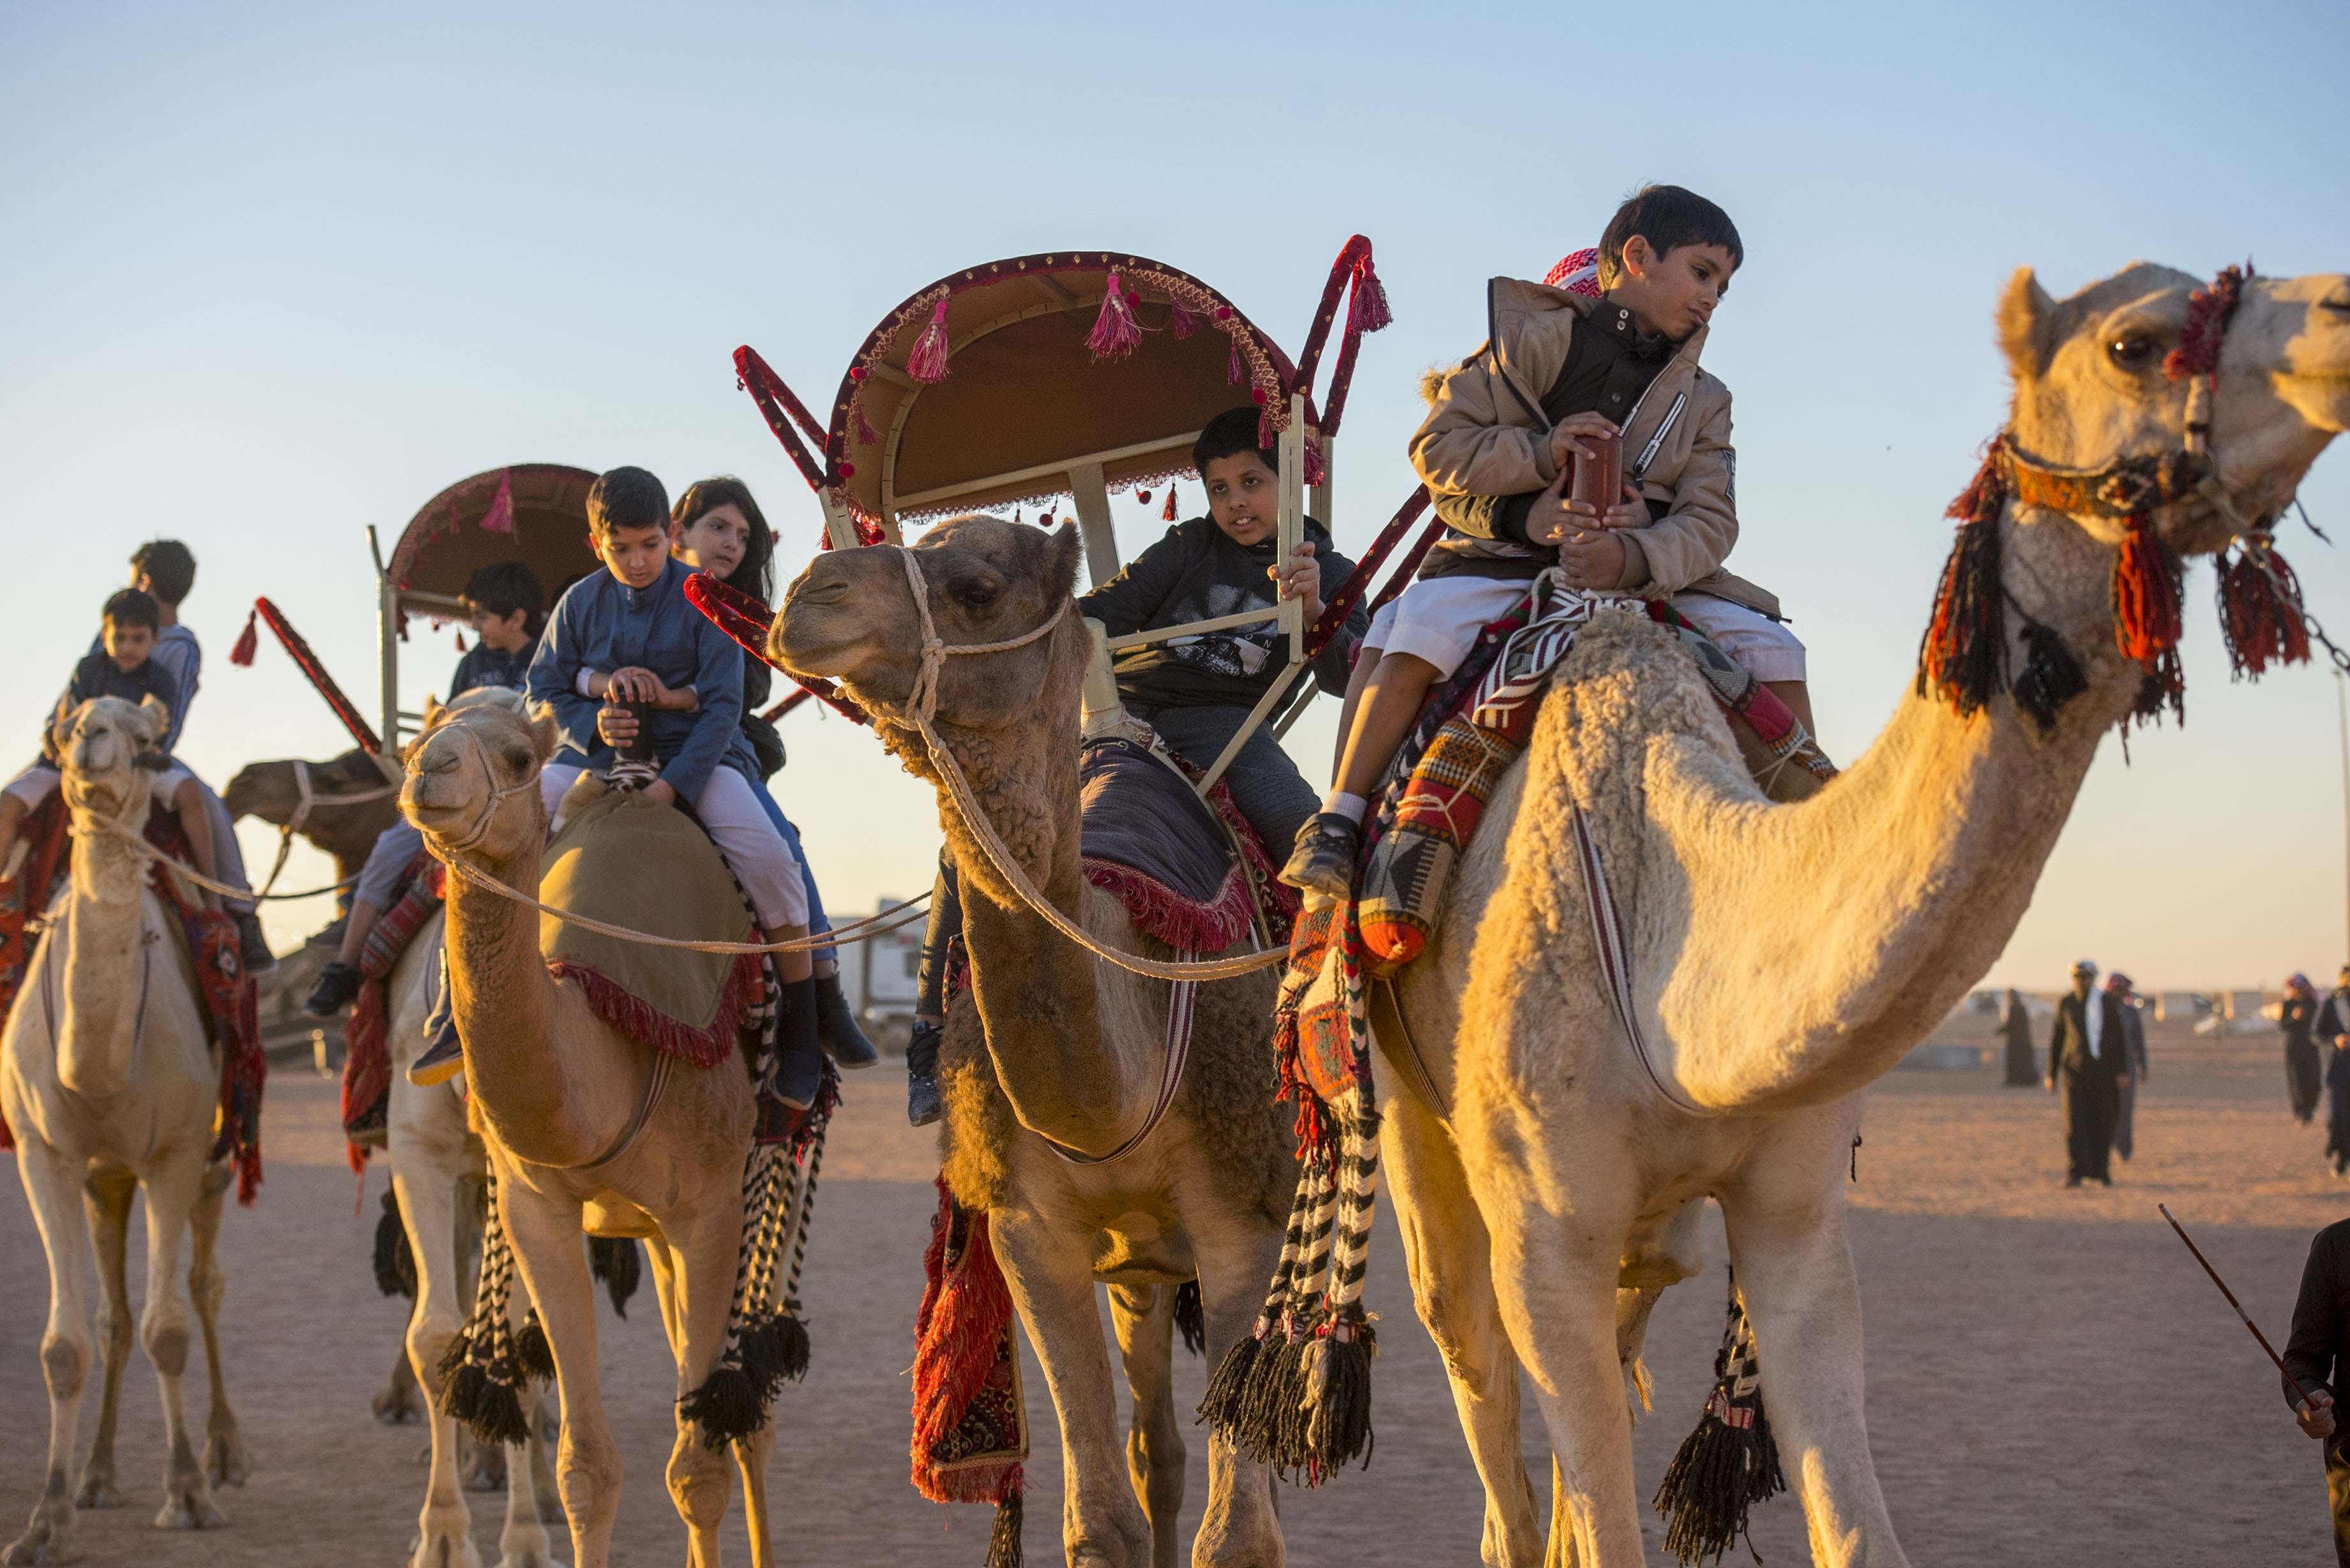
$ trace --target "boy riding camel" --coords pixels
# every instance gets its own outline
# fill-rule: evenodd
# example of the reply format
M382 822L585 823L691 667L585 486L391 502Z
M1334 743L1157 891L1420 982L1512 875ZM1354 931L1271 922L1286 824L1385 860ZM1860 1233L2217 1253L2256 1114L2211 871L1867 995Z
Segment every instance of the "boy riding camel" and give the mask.
M1489 285L1489 341L1435 384L1430 412L1410 442L1411 458L1448 528L1408 588L1372 620L1347 692L1332 791L1299 834L1283 881L1341 898L1350 894L1367 804L1432 686L1455 672L1484 628L1525 598L1534 578L1555 566L1575 590L1664 600L1780 697L1809 732L1804 647L1781 622L1776 597L1722 568L1738 534L1729 389L1697 365L1712 317L1744 253L1735 226L1716 204L1677 186L1648 185L1626 202L1607 226L1596 257L1596 291L1496 277ZM1592 438L1621 439L1624 492L1607 507L1567 496L1573 460L1599 458Z

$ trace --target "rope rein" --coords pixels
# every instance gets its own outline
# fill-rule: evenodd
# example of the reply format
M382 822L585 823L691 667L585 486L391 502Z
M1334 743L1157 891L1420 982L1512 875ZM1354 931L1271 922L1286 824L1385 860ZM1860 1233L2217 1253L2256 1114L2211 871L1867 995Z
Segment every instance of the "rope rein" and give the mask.
M758 954L811 950L869 940L928 915L920 898L896 909L827 931L779 943L729 942L671 939L608 923L550 906L502 882L459 858L443 860L450 872L471 884L580 928L643 945L721 954Z
M1009 651L1038 639L1057 627L1075 600L1065 597L1051 616L1026 634L995 643L949 646L939 638L928 601L927 584L910 550L898 545L922 630L921 661L908 714L939 767L957 811L995 869L1031 909L1059 933L1097 957L1136 973L1173 981L1212 980L1247 973L1287 961L1287 950L1277 948L1235 958L1191 962L1165 962L1122 952L1096 940L1063 914L1035 886L982 809L956 758L931 726L939 681L947 657Z

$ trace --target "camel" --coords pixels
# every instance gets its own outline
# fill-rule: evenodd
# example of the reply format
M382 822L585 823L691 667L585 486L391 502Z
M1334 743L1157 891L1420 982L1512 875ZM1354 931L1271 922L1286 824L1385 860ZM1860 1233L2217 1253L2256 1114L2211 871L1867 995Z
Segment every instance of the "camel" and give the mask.
M102 699L82 703L56 728L76 843L69 893L53 909L0 1043L0 1109L16 1139L19 1173L45 1241L52 1303L40 1350L52 1407L47 1480L26 1530L0 1554L9 1563L66 1563L76 1557L76 1509L117 1506L114 1437L120 1381L132 1334L124 1269L127 1229L133 1191L145 1189L149 1269L139 1336L161 1384L168 1450L158 1528L197 1530L225 1524L212 1488L244 1482L250 1462L225 1394L216 1325L225 1282L214 1250L232 1169L210 1161L222 1078L178 920L148 885L149 864L124 836L142 834L150 808L150 775L136 761L168 728L163 707ZM187 1428L182 1387L189 1346L187 1307L175 1287L183 1237L193 1235L188 1285L203 1337L212 1397L201 1457ZM77 1489L72 1460L83 1391L100 1352L104 1374L100 1422ZM94 1343L84 1293L95 1251L101 1293Z
M232 821L251 815L304 838L334 859L338 884L355 879L381 832L400 819L396 788L384 794L385 777L374 756L356 747L323 763L286 759L255 762L239 770L222 794ZM312 1027L316 1021L299 1011L299 1002L334 948L314 942L288 956L266 982L264 1002L271 1026ZM426 1406L405 1344L395 1351L385 1386L371 1397L370 1411L386 1425L411 1424L426 1418ZM449 1179L458 1180L460 1172L452 1166Z
M355 878L382 830L400 819L396 795L376 794L387 782L375 759L363 749L354 748L323 763L289 759L255 762L240 770L222 794L232 821L249 815L297 834L335 859L338 882ZM307 773L311 803L306 810L301 781ZM343 801L342 796L367 797Z
M447 953L467 1081L494 1178L501 1216L553 1352L564 1414L557 1477L578 1568L605 1568L619 1499L622 1460L609 1432L598 1386L594 1293L581 1234L644 1237L679 1373L679 1396L702 1387L723 1352L743 1230L743 1185L754 1120L754 1087L739 1062L671 1071L652 1047L602 1022L576 984L556 983L540 957L538 913L458 874L457 862L525 895L536 892L547 819L536 779L557 741L554 722L490 705L447 709L428 702L422 731L410 747L400 807L452 866L444 908ZM724 1460L681 1412L666 1480L689 1532L693 1568L716 1568L719 1528L732 1489ZM764 1474L771 1428L733 1444L744 1483L754 1567L770 1568Z
M2011 607L1996 654L2024 671L2043 632L2059 634L2085 679L2044 726L1993 681L1977 711L1958 713L1939 680L1907 696L1875 746L1813 799L1772 805L1756 790L1691 661L1647 623L1609 614L1582 637L1555 679L1526 752L1487 808L1435 941L1373 1006L1388 1169L1419 1311L1441 1350L1487 1500L1483 1560L1513 1568L1542 1562L1544 1545L1519 1451L1520 1366L1531 1374L1555 1453L1549 1563L1609 1566L1645 1562L1632 1463L1630 1397L1648 1314L1662 1288L1696 1272L1701 1199L1721 1203L1772 1421L1820 1564L1903 1564L1870 1459L1864 1409L1861 1324L1843 1199L1865 1086L1895 1065L1983 975L2016 927L2103 736L2138 707L2147 669L2116 648L2116 556L2126 527L2095 481L2126 461L2174 458L2203 419L2217 483L2151 511L2159 539L2184 556L2220 551L2246 520L2276 518L2319 452L2350 421L2350 277L2247 280L2210 383L2165 376L2166 352L2190 337L2190 276L2140 264L2057 303L2026 268L2009 286L1997 317L2015 386L2008 449L2043 477L1985 514ZM1571 816L1580 802L1627 930L1632 1009L1653 1079L1604 989Z
M1066 1162L1051 1146L1100 1158L1142 1129L1161 1082L1170 986L1094 958L1047 927L995 868L941 787L941 817L959 870L973 997L952 1015L943 1057L946 1177L959 1201L983 1210L1020 1317L1045 1370L1062 1429L1066 1490L1062 1532L1068 1563L1096 1568L1173 1567L1186 1458L1169 1383L1174 1284L1198 1276L1211 1358L1250 1333L1281 1243L1297 1174L1285 1115L1272 1104L1271 971L1201 986L1191 1064L1167 1118L1128 1157L1091 1166ZM939 783L939 772L909 713L925 633L905 563L918 563L939 633L950 646L1009 640L1060 617L1045 636L1021 648L943 663L935 725L1014 857L1055 907L1113 948L1163 960L1171 954L1137 931L1118 898L1089 885L1080 870L1077 753L1080 689L1090 647L1080 619L1066 613L1078 556L1074 525L1052 533L977 514L939 524L914 547L827 552L794 582L771 634L770 656L795 676L834 678L873 715L883 742L915 773ZM1268 1470L1211 1437L1209 1503L1191 1557L1199 1564L1277 1564L1284 1558ZM1128 1487L1120 1481L1114 1396L1093 1285L1107 1281L1135 1407Z
M410 1084L405 1070L423 1048L423 1024L442 938L442 917L437 914L420 929L387 980L392 1073L386 1122L391 1180L415 1264L416 1303L404 1338L413 1384L429 1391L430 1480L410 1568L480 1568L464 1494L463 1447L456 1421L442 1407L440 1362L471 1307L468 1271L475 1267L479 1226L466 1222L488 1169L482 1140L468 1129L465 1102L456 1080L425 1088ZM554 1482L534 1420L531 1443L508 1447L504 1469L508 1500L498 1568L552 1568L553 1555L542 1519L541 1498L553 1501ZM518 1327L525 1303L517 1292L509 1314Z

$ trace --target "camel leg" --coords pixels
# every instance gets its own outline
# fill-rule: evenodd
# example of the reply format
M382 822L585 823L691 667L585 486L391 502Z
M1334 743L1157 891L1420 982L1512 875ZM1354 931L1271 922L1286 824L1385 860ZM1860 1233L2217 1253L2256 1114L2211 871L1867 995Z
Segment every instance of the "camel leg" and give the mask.
M189 1349L189 1312L178 1290L181 1247L201 1194L203 1167L197 1159L184 1158L150 1170L144 1182L148 1247L146 1298L140 1328L141 1344L157 1374L166 1430L165 1501L154 1521L159 1529L200 1530L225 1525L190 1438L184 1409L184 1376Z
M1494 1568L1531 1568L1544 1560L1544 1536L1521 1449L1519 1358L1503 1325L1493 1283L1490 1239L1448 1131L1414 1093L1398 1093L1388 1099L1382 1128L1383 1166L1393 1200L1418 1313L1441 1354L1463 1433L1485 1491L1482 1561Z
M1091 1230L1082 1222L1012 1210L990 1211L992 1233L1014 1303L1052 1394L1063 1437L1065 1491L1063 1534L1069 1568L1140 1568L1151 1555L1149 1524L1123 1477L1111 1372L1095 1293Z
M673 1319L677 1334L671 1343L679 1370L679 1398L702 1386L723 1354L742 1240L742 1209L738 1191L733 1201L721 1200L682 1225L673 1220L652 1242L669 1250L672 1303L664 1320ZM666 1475L673 1502L690 1530L690 1568L720 1568L719 1532L733 1484L724 1451L709 1448L700 1428L681 1417ZM584 1252L575 1244L573 1251L585 1269Z
M732 1445L744 1488L747 1526L754 1568L774 1568L775 1562L769 1519L765 1476L766 1463L775 1435L772 1419L749 1438Z
M237 1420L227 1400L218 1333L219 1312L224 1296L225 1276L217 1258L217 1242L227 1192L234 1179L234 1166L224 1162L206 1168L200 1195L191 1217L192 1259L188 1284L203 1340L208 1372L209 1399L204 1467L211 1484L243 1487L252 1467Z
M413 1424L423 1418L426 1401L419 1384L403 1337L387 1377L386 1386L371 1399L371 1413L382 1423L389 1426Z
M97 1261L99 1292L95 1333L104 1366L99 1419L76 1495L76 1507L95 1510L120 1506L115 1445L122 1376L133 1341L134 1327L127 1290L127 1229L137 1189L137 1177L125 1167L109 1166L88 1173L83 1185L83 1203Z
M1114 1326L1133 1404L1133 1419L1126 1450L1131 1485L1151 1524L1153 1568L1177 1568L1180 1552L1179 1515L1183 1497L1187 1455L1177 1417L1171 1376L1175 1286L1110 1285L1108 1292Z
M1631 1428L1615 1329L1620 1239L1629 1231L1628 1219L1602 1211L1555 1217L1517 1194L1534 1189L1532 1182L1505 1174L1497 1178L1487 1210L1494 1256L1513 1262L1493 1271L1492 1282L1503 1324L1535 1385L1552 1444L1555 1479L1550 1562L1588 1568L1613 1568L1645 1562L1634 1480Z
M0 1560L11 1564L73 1562L77 1556L73 1485L73 1455L83 1388L97 1359L83 1290L91 1264L89 1234L81 1204L82 1163L18 1131L18 1170L41 1231L50 1272L51 1306L41 1345L42 1364L50 1398L51 1430L46 1479L25 1532L0 1552Z
M503 1449L506 1484L506 1512L500 1538L501 1559L497 1568L557 1568L536 1490L536 1476L529 1450L541 1440L536 1435L536 1412L534 1390L527 1386L522 1390L526 1419L533 1423L534 1436L524 1443L510 1445ZM507 1323L510 1331L519 1334L532 1305L527 1291L518 1282L508 1297Z
M619 1501L624 1464L612 1438L598 1386L593 1287L580 1240L581 1205L527 1189L500 1158L498 1192L509 1239L553 1352L563 1406L562 1436L558 1458L558 1483L570 1529L576 1568L608 1568L609 1540Z
M1270 1224L1250 1225L1224 1216L1208 1204L1193 1199L1187 1209L1201 1290L1205 1365L1212 1373L1239 1341L1251 1334L1281 1251L1282 1232ZM1270 1467L1252 1462L1211 1428L1209 1442L1209 1487L1207 1502L1191 1556L1197 1568L1279 1568L1285 1561L1285 1547L1279 1521L1274 1478Z
M1848 1244L1840 1168L1850 1134L1828 1127L1828 1139L1792 1138L1757 1157L1742 1186L1721 1196L1738 1282L1753 1327L1764 1402L1790 1480L1803 1501L1814 1562L1823 1568L1906 1568L1873 1466L1865 1417L1862 1325L1857 1284ZM1827 1143L1824 1159L1804 1144Z
M432 1150L420 1147L421 1139L404 1137L390 1143L391 1182L415 1263L417 1296L405 1333L405 1360L411 1380L423 1393L422 1406L431 1440L427 1492L421 1512L410 1568L479 1568L480 1557L472 1538L470 1509L463 1494L458 1427L442 1407L440 1362L461 1325L458 1278L465 1265L456 1250L458 1189Z
M551 1456L560 1439L559 1402L556 1390L549 1386L537 1392L532 1416L532 1436L526 1447L531 1473L531 1485L542 1523L563 1524L565 1517Z

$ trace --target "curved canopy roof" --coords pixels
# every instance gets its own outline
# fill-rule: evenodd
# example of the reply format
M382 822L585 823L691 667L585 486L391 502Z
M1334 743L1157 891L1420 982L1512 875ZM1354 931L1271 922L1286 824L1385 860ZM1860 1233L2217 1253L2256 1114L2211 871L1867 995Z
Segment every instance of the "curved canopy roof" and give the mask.
M600 565L588 543L586 500L598 474L583 469L553 463L523 463L478 473L452 484L428 502L403 530L386 566L390 580L402 599L430 612L452 610L473 571L495 562L518 559L529 564L552 604L566 583Z
M865 341L840 385L830 417L825 454L836 493L862 517L896 520L940 515L1062 493L1072 469L1097 464L1111 487L1189 471L1189 449L1208 420L1235 405L1270 404L1276 425L1288 421L1283 393L1295 375L1282 349L1224 297L1188 274L1131 253L1046 253L991 263L942 277L904 301ZM1128 303L1126 312L1103 310L1113 277Z

